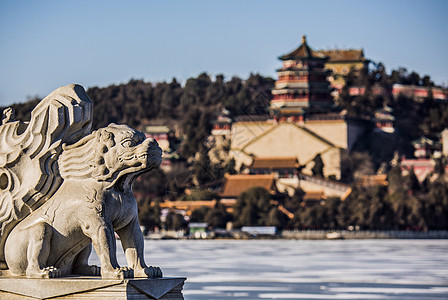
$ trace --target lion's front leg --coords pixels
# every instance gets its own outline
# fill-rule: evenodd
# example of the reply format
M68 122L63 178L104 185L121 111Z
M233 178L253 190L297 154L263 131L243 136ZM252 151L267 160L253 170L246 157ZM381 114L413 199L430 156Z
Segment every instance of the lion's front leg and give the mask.
M146 266L144 259L144 244L143 235L140 228L137 217L135 217L129 224L117 231L117 232L120 237L122 245L128 264L134 271L134 277L145 277L158 278L162 277L162 272L160 268L151 266L150 267Z
M102 278L121 279L133 277L133 270L126 267L121 268L118 264L116 257L116 243L113 229L111 224L106 223L104 220L97 220L93 225L85 229L85 234L91 238L93 246L101 262L101 274Z

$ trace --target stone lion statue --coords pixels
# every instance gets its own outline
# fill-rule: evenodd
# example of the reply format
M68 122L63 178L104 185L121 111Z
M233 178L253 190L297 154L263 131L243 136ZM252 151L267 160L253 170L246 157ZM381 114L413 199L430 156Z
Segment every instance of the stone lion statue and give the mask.
M137 217L137 205L132 192L132 183L139 174L157 167L161 164L161 149L154 139L146 139L144 134L124 125L112 124L91 133L92 103L80 85L70 85L58 89L41 101L32 112L30 122L15 121L10 110L0 126L0 268L9 269L10 275L43 278L59 277L70 274L91 275L100 275L104 278L122 279L129 277L161 277L162 273L159 267L148 267L144 260L143 237ZM121 267L117 264L115 233L119 235L129 267ZM92 244L100 259L101 267L88 265Z

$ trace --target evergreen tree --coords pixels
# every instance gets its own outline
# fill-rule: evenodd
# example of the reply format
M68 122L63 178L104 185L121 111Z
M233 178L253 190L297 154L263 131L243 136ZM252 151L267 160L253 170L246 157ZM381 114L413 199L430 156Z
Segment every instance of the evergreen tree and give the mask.
M190 218L190 222L200 222L198 223L206 222L206 216L210 210L210 208L206 206L200 206L200 207L192 211Z
M227 212L224 205L222 205L218 200L216 204L212 209L208 211L204 219L206 223L210 225L214 228L226 228L226 224L232 219L231 215Z
M269 193L265 188L259 187L253 187L242 193L238 198L237 202L234 208L234 219L236 227L247 226L251 226L262 225L266 224L267 217L268 213L272 206L270 202L271 197Z
M314 164L314 165L312 168L312 172L314 176L323 177L324 177L323 171L324 167L324 164L320 154L317 154L313 160Z

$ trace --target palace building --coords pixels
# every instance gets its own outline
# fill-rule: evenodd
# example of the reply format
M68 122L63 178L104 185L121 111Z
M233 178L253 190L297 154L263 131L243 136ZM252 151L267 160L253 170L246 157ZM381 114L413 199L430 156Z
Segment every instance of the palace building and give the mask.
M288 177L292 176L297 179L297 170L306 175L312 175L312 169L318 154L324 163L323 175L337 180L341 178L341 158L344 151L349 151L354 145L358 137L363 133L365 126L363 121L350 118L340 113L332 112L333 99L330 93L330 84L326 77L330 74L324 67L328 57L312 49L308 44L304 35L301 45L291 52L279 57L283 64L282 68L278 70L278 79L272 93L273 97L270 104L271 116L248 116L238 117L232 124L230 135L231 143L229 155L235 160L237 170L242 167L252 174L259 174L276 173L278 177Z
M317 52L328 57L328 59L325 64L325 68L331 71L331 74L329 78L332 87L338 90L342 89L346 82L346 77L352 69L357 75L362 69L367 69L370 62L370 60L364 57L364 51L361 49L333 49L329 50L321 50Z
M341 178L341 157L344 151L349 151L354 145L357 139L363 132L365 127L362 121L354 120L341 115L333 114L325 115L305 116L304 121L289 121L277 122L273 119L264 121L239 121L232 124L230 156L234 158L237 169L244 165L252 171L257 161L270 159L272 163L268 167L273 170L280 170L284 169L282 160L294 158L304 174L312 175L312 169L315 157L319 154L324 164L323 172L325 177Z
M310 111L321 111L327 109L332 106L333 100L330 91L330 84L327 79L329 73L325 68L325 63L328 59L328 57L314 50L308 46L305 36L302 36L302 43L299 47L287 54L280 56L279 59L283 61L283 67L277 70L278 75L278 79L272 92L273 97L270 108L273 113L282 117L284 116L295 117L303 114L305 110Z

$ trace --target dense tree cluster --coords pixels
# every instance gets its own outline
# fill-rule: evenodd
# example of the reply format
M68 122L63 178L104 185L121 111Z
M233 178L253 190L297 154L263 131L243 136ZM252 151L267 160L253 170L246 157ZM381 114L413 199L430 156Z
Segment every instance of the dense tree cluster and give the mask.
M261 187L255 187L247 190L240 195L234 209L234 223L236 227L247 226L275 226L280 225L277 216L279 215L277 206L272 203L271 196L267 190Z
M261 95L268 95L274 84L274 80L253 74L246 80L242 80L236 77L231 78L228 82L224 80L224 76L218 74L213 81L208 74L202 73L198 77L188 79L183 87L174 79L169 83L163 82L155 84L141 80L130 80L127 84L115 85L104 88L93 87L87 90L88 95L93 101L95 106L94 123L94 128L106 126L109 122L125 123L138 129L147 124L188 125L189 127L179 126L179 130L186 135L191 134L195 131L200 131L202 126L205 130L210 129L210 122L216 117L215 113L220 106L227 108L233 115L248 113L243 110L249 107L252 101ZM189 136L193 141L197 137Z
M448 189L445 179L441 176L431 182L428 180L421 184L417 180L413 171L406 176L402 176L398 166L389 171L389 187L382 186L369 188L354 186L351 194L343 202L339 199L329 199L321 204L301 207L296 211L293 223L294 228L343 229L353 226L361 229L380 230L439 230L448 228Z

